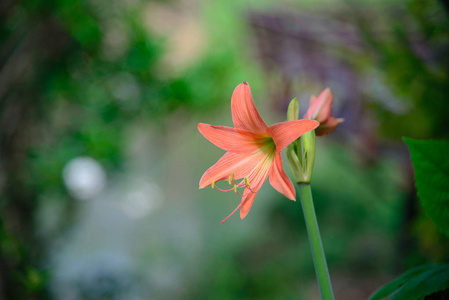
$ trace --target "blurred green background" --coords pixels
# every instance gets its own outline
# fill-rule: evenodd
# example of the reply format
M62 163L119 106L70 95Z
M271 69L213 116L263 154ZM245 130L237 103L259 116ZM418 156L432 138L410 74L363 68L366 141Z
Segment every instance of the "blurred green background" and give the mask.
M0 299L288 299L320 299L301 208L265 183L248 217L243 222L236 215L223 224L219 224L238 204L238 197L210 189L198 190L199 178L224 152L205 140L196 129L197 122L232 126L230 100L233 89L244 80L250 83L257 108L268 124L285 121L288 102L296 95L304 114L311 96L330 86L334 96L334 116L347 120L333 133L317 140L317 157L312 186L325 249L337 299L366 299L374 290L408 268L424 263L440 263L448 260L449 243L427 217L415 195L412 165L401 136L424 139L449 138L449 8L448 1L413 0L405 1L214 1L73 0L27 1L4 0L0 7Z

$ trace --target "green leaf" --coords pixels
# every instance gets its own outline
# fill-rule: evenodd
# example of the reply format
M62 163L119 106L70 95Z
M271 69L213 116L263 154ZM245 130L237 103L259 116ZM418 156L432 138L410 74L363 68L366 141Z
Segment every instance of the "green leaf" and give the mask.
M434 267L430 270L418 275L410 280L389 299L392 300L401 300L405 299L410 300L417 300L422 299L426 296L439 291L445 290L449 288L449 265L442 265Z
M368 300L379 300L384 298L390 295L396 291L401 287L407 282L413 278L433 268L435 265L423 265L425 266L420 266L412 269L406 272L397 278L393 280L381 288L372 295Z
M428 215L443 233L449 236L449 141L434 141L430 140L422 141L404 138L410 150L412 162L415 170L415 179L417 192L418 196L424 207Z

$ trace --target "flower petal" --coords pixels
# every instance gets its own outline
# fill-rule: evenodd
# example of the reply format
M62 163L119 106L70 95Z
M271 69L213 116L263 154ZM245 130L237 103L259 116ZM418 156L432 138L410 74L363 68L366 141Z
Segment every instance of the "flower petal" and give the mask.
M240 210L240 215L241 219L244 219L248 213L253 203L256 193L249 192L249 194L242 200L242 204ZM246 189L245 190L246 192Z
M303 134L314 129L319 126L320 123L314 120L294 120L275 124L269 127L273 139L276 145L276 152L278 153L297 139Z
M250 88L247 82L243 82L237 86L233 93L231 103L232 116L234 125L236 128L240 128L260 134L268 134L268 128L267 126L260 116L253 102L251 94Z
M335 130L335 129L339 123L339 120L335 118L331 117L325 122L324 123L320 123L320 125L316 130L315 132L317 136L320 136L328 134Z
M295 200L295 189L292 182L289 178L285 173L283 169L281 153L277 153L275 157L275 161L272 165L269 175L269 181L272 186L279 192L284 195L291 200Z
M264 154L261 152L257 152L253 154L239 154L235 153L227 152L212 166L203 174L200 180L199 187L201 189L211 185L212 181L216 182L222 180L226 180L235 173L235 180L249 175L263 158Z
M246 216L250 209L254 200L254 198L258 191L266 180L268 176L272 166L274 159L274 148L272 151L264 155L257 165L247 176L249 180L249 187L245 188L244 192L244 196L242 200L242 204L240 212L240 215L242 219Z
M213 126L208 124L200 123L198 125L198 129L203 136L218 147L227 151L235 153L253 153L261 149L262 143L261 141L264 137L258 135L252 132L242 129L237 129L229 127L221 126Z
M316 120L320 122L324 122L331 116L331 112L332 108L331 107L333 100L333 96L329 88L324 89L317 98L312 95L310 106L308 110L304 116L304 118L308 119L312 119Z

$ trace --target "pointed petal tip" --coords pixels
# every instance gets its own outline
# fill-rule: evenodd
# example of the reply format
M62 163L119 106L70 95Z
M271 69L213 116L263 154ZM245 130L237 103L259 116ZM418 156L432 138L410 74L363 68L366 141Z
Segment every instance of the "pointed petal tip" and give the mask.
M257 192L255 193L251 193L249 194L242 200L240 208L240 218L243 219L246 217L249 212L254 201L255 195L256 197Z
M249 88L249 83L246 81L241 82L243 83L238 84L236 88L234 89L236 90L240 88Z
M292 201L296 201L296 193L289 190L283 190L285 191L281 192L286 198Z
M201 133L201 131L204 127L209 125L210 126L209 124L203 123L198 123L197 126L198 129Z
M282 151L286 147L305 133L313 130L317 128L320 124L319 122L314 120L308 119L302 119L300 120L294 120L278 123L270 126L269 128L271 131L271 135L276 145L276 152L278 153Z
M328 87L324 89L320 94L320 96L323 95L325 95L329 97L330 96L332 96L332 93L330 88Z
M204 133L203 133L206 128L206 127L210 127L211 126L210 124L202 123L198 123L197 128L200 133L204 136Z
M247 82L243 82L236 87L232 95L231 100L231 107L232 117L235 128L243 129L257 133L266 134L268 130L268 127L262 119L259 114L255 106L253 101L249 84Z
M331 117L325 122L320 124L320 128L319 126L315 131L316 136L321 136L326 135L334 131L340 122L335 118Z
M205 176L205 175L207 171L202 175L201 179L200 177L199 185L199 189L203 189L210 185L210 184Z
M203 137L206 137L205 133L206 127L210 127L211 125L203 123L198 123L197 128L201 135L203 135Z
M329 110L329 116L327 117L330 117L331 111L331 106L333 102L333 95L330 89L331 88L327 88L323 90L320 95L319 98L322 97L323 105L325 107L321 108L325 111L325 113L323 112L321 113L326 115L328 114L327 110Z

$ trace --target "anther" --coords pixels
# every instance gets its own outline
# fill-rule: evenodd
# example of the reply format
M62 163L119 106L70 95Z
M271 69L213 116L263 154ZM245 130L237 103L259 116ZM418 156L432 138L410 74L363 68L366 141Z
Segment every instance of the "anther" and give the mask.
M231 185L232 180L231 182L232 178L232 177L230 174L228 181L229 185Z
M237 193L237 186L238 185L234 184L234 193Z
M212 179L211 188L214 189L214 187L215 181L213 180Z

